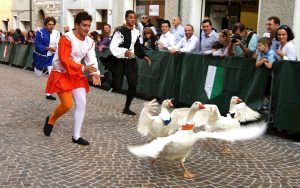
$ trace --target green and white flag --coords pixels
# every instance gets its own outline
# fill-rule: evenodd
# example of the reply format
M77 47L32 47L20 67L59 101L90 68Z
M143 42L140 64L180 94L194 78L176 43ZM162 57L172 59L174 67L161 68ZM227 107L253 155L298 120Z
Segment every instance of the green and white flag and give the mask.
M4 49L3 56L4 60L8 54L8 50L9 50L8 46L5 46Z
M216 97L222 93L223 89L223 88L224 68L220 67L212 66L208 66L207 76L206 77L205 88L204 88L209 99Z

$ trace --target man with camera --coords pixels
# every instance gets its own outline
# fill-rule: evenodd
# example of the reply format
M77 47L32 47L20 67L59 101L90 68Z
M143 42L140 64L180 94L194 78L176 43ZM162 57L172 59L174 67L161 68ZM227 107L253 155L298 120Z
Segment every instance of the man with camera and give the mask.
M231 43L229 49L229 55L232 56L248 57L252 57L256 51L257 45L257 34L254 32L248 32L245 26L241 23L235 23L232 29L233 36L231 38Z

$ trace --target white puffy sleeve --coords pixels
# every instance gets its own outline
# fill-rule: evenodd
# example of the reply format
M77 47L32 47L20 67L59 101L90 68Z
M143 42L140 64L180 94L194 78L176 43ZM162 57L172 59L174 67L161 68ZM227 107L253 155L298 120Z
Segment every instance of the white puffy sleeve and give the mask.
M113 55L118 58L125 58L125 53L128 49L120 47L118 46L124 42L124 37L118 30L113 36L113 37L110 44L110 50Z
M92 74L96 74L100 75L100 72L98 68L98 64L95 52L95 42L93 41L90 49L89 49L87 54L85 58L85 64L88 65L95 64L92 66L98 70Z

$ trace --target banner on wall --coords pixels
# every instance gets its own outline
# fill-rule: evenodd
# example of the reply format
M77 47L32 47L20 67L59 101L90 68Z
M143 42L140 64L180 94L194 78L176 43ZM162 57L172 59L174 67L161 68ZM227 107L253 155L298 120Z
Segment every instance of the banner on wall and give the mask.
M159 16L159 5L150 5L149 8L149 15L152 16Z
M145 12L146 7L145 9L146 6L144 5L138 5L140 6L136 6L136 13L139 15L147 14Z

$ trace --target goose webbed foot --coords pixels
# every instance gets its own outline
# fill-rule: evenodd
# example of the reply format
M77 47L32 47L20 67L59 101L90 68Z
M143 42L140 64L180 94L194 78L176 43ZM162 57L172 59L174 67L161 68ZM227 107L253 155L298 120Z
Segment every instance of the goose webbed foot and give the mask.
M183 177L187 179L191 179L195 176L187 170L184 165L184 160L185 159L181 160L180 165L181 163L181 166L184 170Z
M156 163L157 159L158 158L155 158L150 160L150 164L153 165Z
M194 176L195 175L189 172L190 171L186 171L183 173L183 177L187 179L192 179Z
M231 151L227 145L227 144L224 140L224 144L223 142L224 146L224 148L222 152L222 153L226 155L231 154Z

